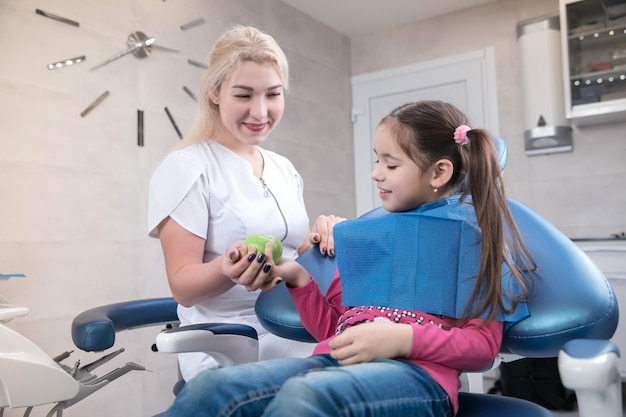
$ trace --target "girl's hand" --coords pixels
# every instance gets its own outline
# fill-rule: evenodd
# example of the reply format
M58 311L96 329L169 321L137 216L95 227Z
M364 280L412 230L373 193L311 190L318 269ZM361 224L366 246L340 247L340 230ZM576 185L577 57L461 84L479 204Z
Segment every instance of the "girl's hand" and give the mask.
M331 356L342 365L346 365L369 362L376 360L402 357L407 356L411 352L413 340L413 329L411 325L385 322L367 322L350 327L330 341Z
M322 254L334 257L335 255L335 251L333 233L333 229L334 225L347 219L332 215L328 216L320 215L316 220L311 232L308 237L308 242L312 245L319 244L319 249Z
M311 279L309 272L301 265L296 261L283 258L279 264L274 269L273 273L276 278L272 280L270 284L274 284L273 286L269 285L263 288L265 291L273 289L279 282L284 281L289 286L295 288L302 287L308 284Z

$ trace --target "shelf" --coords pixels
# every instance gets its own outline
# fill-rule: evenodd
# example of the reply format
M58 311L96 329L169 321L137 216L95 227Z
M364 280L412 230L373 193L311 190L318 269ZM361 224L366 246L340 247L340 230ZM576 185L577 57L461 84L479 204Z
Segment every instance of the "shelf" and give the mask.
M570 41L574 40L583 41L588 39L597 39L602 36L606 35L611 36L615 36L621 34L626 34L626 25L622 24L618 24L616 25L611 25L607 27L599 27L594 29L590 29L586 30L576 33L569 32L568 38Z
M601 80L607 82L626 81L626 64L622 67L609 69L607 70L595 71L576 74L569 76L572 81L578 80L593 81Z

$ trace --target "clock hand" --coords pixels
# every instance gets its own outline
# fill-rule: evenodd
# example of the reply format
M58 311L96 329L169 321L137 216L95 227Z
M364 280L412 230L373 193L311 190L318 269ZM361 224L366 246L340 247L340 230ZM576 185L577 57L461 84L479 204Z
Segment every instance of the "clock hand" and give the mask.
M175 49L169 48L153 43L149 47L142 47L133 52L133 55L139 58L144 58L150 55L152 49L158 49L164 51L170 52L179 53L179 51ZM145 41L149 38L144 32L138 31L133 31L128 37L127 41L127 45L130 47L136 46L140 42Z
M154 43L151 47L154 49L156 49L168 52L178 53L181 51L174 49L170 48L155 44Z
M140 49L152 45L156 40L153 36L152 38L148 38L139 42L134 43L131 47L115 55L103 62L91 68L90 71L94 70L110 63L124 56L139 50Z

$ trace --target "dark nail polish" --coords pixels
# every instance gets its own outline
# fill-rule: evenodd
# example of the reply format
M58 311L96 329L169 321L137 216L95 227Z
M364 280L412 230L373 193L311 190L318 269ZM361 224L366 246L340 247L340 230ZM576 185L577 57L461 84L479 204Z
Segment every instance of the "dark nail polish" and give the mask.
M256 255L257 254L253 253L249 255L248 255L247 259L250 263L251 262L255 259Z
M260 253L257 258L257 262L260 263L262 263L263 262L265 258L265 254L264 253Z
M327 250L326 248L322 248L321 251L322 255L326 255Z
M229 257L232 261L234 258L236 253L233 251L229 253Z
M335 252L334 249L330 249L329 251L329 255L330 257L334 257L335 256Z
M266 273L271 269L271 265L269 264L265 264L263 268L263 272Z
M318 237L317 235L314 235L312 239L314 241L312 242L318 243L319 238Z

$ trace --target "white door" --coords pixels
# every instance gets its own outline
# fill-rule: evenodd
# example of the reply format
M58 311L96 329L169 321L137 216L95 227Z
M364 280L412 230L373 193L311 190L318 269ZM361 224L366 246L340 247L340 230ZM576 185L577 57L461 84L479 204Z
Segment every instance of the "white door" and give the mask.
M374 183L370 176L375 160L373 150L373 136L378 122L394 108L407 102L428 99L447 101L455 105L465 112L474 126L487 129L493 134L498 135L495 65L493 48L488 48L479 51L394 69L352 77L354 138L357 216L362 214L380 205Z

